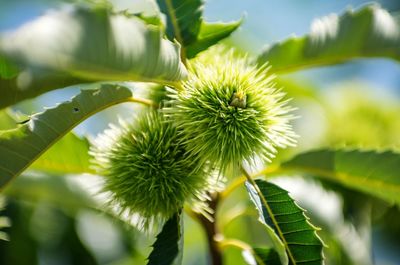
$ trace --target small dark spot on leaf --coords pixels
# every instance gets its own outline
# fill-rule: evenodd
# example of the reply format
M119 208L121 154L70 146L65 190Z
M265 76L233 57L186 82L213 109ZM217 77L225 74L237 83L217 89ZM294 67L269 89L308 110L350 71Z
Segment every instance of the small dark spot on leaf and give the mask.
M28 123L30 121L30 117L29 119L23 120L25 121L17 122L17 124L21 124L22 125Z
M74 114L75 113L79 112L79 108L75 107L73 109Z

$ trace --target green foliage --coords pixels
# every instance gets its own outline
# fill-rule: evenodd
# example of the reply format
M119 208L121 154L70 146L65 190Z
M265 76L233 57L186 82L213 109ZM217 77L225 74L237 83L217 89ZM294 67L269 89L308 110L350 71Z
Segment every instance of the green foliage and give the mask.
M84 90L70 101L62 103L54 108L46 110L42 113L31 116L29 120L15 129L0 132L0 188L14 177L18 175L23 171L52 145L59 140L75 126L88 117L110 106L123 102L129 101L133 95L128 88L112 85L102 85L99 89L89 90Z
M259 56L258 61L261 65L267 62L272 66L272 71L281 73L315 67L340 63L353 59L365 57L386 57L400 61L400 27L399 20L375 3L364 7L356 11L349 10L340 16L333 14L317 20L313 22L310 34L303 37L293 37L281 42L272 45L268 48Z
M186 46L196 41L197 36L199 32L202 19L203 0L188 0L184 1L178 0L156 0L159 6L161 11L167 16L166 34L170 40L176 39L182 44L180 45Z
M94 144L92 153L95 158L99 174L105 177L104 192L111 192L111 204L116 204L121 210L121 214L139 214L141 218L139 225L147 229L151 224L161 222L169 218L183 207L184 201L197 196L204 187L207 180L203 167L199 164L198 159L187 152L179 141L179 136L174 125L157 112L153 111L142 115L132 124L123 124L119 127L114 126L98 139Z
M189 44L187 48L186 54L188 58L192 58L200 52L205 50L211 46L215 45L221 40L230 36L241 24L243 20L238 20L240 21L235 21L227 23L218 22L216 23L202 22L200 26L200 30L196 42Z
M0 77L0 88L2 95L0 99L0 109L10 106L24 100L36 97L49 91L87 82L85 79L74 77L68 74L47 70L34 68L34 69L29 68L10 79L5 79Z
M167 17L167 25L166 29L167 35L171 40L176 39L182 46L183 58L193 58L198 53L217 43L221 40L227 37L239 27L242 21L241 20L233 22L225 23L220 22L214 23L205 22L202 17L204 0L188 0L184 1L178 0L156 0L161 10Z
M34 203L46 202L52 205L56 206L65 211L70 213L77 214L81 209L101 210L104 212L100 207L98 202L88 194L86 190L76 185L72 185L67 181L69 180L67 176L56 176L48 174L41 174L38 176L24 174L8 185L4 190L5 195L11 198L23 201Z
M175 213L171 218L167 220L163 227L162 231L157 235L157 239L153 245L153 250L148 257L148 261L147 265L176 265L181 264L182 257L183 239L183 221L181 213Z
M385 92L381 90L373 92L368 84L361 82L347 82L342 86L334 90L330 90L328 96L328 101L324 102L324 107L327 108L327 115L329 122L327 132L327 140L329 146L341 148L344 146L348 147L378 150L400 150L400 139L399 135L400 127L400 119L397 118L400 111L400 107L394 99L394 95L389 94L385 95ZM382 101L382 95L387 96ZM335 129L340 127L340 130Z
M317 92L305 89L296 81L277 79L274 83L268 65L273 72L282 73L320 66L335 64L362 57L385 57L400 61L400 20L374 3L354 11L349 10L340 16L333 14L314 22L308 35L290 38L270 46L256 60L217 47L198 55L228 36L240 26L242 21L208 23L203 18L204 0L157 0L159 10L149 15L129 9L116 11L109 1L76 1L68 8L51 11L15 30L0 36L0 109L55 89L93 82L100 82L96 89L85 90L69 101L25 118L16 118L11 108L0 111L0 191L12 179L29 167L31 176L21 177L3 192L13 199L39 205L43 201L66 210L71 217L63 240L70 240L79 250L69 249L79 264L110 263L93 257L79 240L75 227L77 215L85 209L119 214L119 218L149 229L154 224L165 224L156 239L148 259L148 265L178 265L182 263L183 239L183 209L203 227L210 247L210 264L223 264L222 250L230 246L239 247L250 264L316 265L324 263L323 243L304 212L283 188L262 180L254 180L242 167L243 162L253 169L256 165L270 161L279 150L294 145L296 136L291 127L292 112L281 86L291 86L287 93L293 98L321 103ZM302 153L279 165L277 161L255 176L265 175L269 177L295 175L327 179L342 188L363 193L363 198L374 197L400 206L400 154L391 151L381 152L376 151L323 149ZM240 167L247 178L247 191L258 212L261 225L257 227L245 226L246 237L259 228L263 242L243 242L237 238L228 238L217 220L221 215L220 203L244 182L243 178L231 179L226 190L222 187L227 176L235 175ZM358 138L357 129L367 140L384 136L384 146L393 149L397 140L396 109L387 116L381 113L382 108L372 109L370 99L359 106L347 97L353 108L343 112L339 123L329 120L331 128ZM94 141L90 151L97 171L91 168L88 140L75 135L70 131L85 119L106 108L124 102L141 103L158 110L141 110L131 124L121 120L120 126L113 125ZM97 173L102 176L101 191L108 197L109 207L104 207L80 186L75 187L65 174ZM40 214L40 210L31 207L29 213L19 218L19 222L8 231L11 237L23 241L21 235L30 233L25 222ZM363 226L354 221L345 228L370 230L367 199L354 212L363 209ZM328 228L327 237L335 244L329 254L343 252L345 238L336 237L333 226ZM30 253L21 258L35 262L42 253L35 240L25 242ZM118 83L131 81L153 83L135 87L149 98L135 98L129 88ZM224 221L228 223L244 214L231 211ZM339 257L328 262L353 261L353 257ZM8 220L0 216L0 229L8 225ZM337 143L331 132L325 142ZM10 252L13 264L20 257ZM383 129L376 134L372 128L379 125ZM374 123L364 127L364 118ZM127 264L137 263L128 257ZM15 216L11 208L6 215ZM5 234L0 231L0 239L5 239Z
M29 168L38 171L59 174L72 174L87 173L94 172L89 168L90 162L89 164L90 157L88 153L89 149L89 143L86 138L78 136L72 132L70 132L63 137L33 163ZM31 118L28 116L20 118L21 114L20 113L16 113L8 109L0 111L0 131L13 129L26 122Z
M386 201L400 205L400 180L399 176L400 168L400 154L389 151L381 152L373 151L351 150L316 150L297 155L296 157L282 164L282 170L297 173L302 173L310 176L327 179L345 186L377 197Z
M11 226L10 225L10 220L6 217L4 217L0 215L0 229ZM0 230L0 241L3 240L9 240L8 235L4 232ZM0 212L4 209L5 203L4 197L0 196Z
M52 11L12 32L0 37L0 52L20 65L23 72L11 79L0 78L1 89L7 93L0 99L0 107L4 107L24 99L34 97L42 93L55 89L90 81L110 81L114 80L123 81L139 81L173 83L186 76L186 71L179 59L179 46L163 38L160 29L152 25L146 25L140 18L118 14L110 14L108 10L99 9L93 10L82 8L77 8L73 10ZM47 27L52 27L47 30L42 29Z
M14 65L3 56L0 53L0 78L3 79L9 79L15 76L18 72L18 70L16 66Z
M231 50L225 57L212 53L208 57L202 58L193 63L194 72L190 73L188 80L183 83L184 90L176 94L171 93L171 108L164 108L165 112L169 114L176 122L178 127L182 132L182 140L187 146L188 150L199 156L204 162L209 161L223 172L232 166L237 166L244 160L251 161L256 154L266 160L270 159L276 151L276 147L285 147L293 144L294 133L288 123L291 117L288 113L290 109L282 98L284 94L271 86L271 77L267 76L265 67L258 68L245 58L235 58ZM214 53L225 53L221 49Z
M277 252L272 249L256 248L253 249L255 255L260 261L259 260L257 264L260 265L279 265L281 264L279 254L278 256Z
M283 244L286 251L289 263L293 265L300 264L314 264L312 265L323 264L324 257L322 253L323 245L321 239L316 235L317 228L312 225L304 213L304 209L300 208L289 195L287 191L271 183L261 180L255 180L256 187L249 183L246 184L249 194L253 202L260 213L260 218L261 222L266 224L274 230ZM281 262L286 265L287 262L281 257Z
M71 132L58 141L48 150L29 167L29 169L46 172L54 174L71 174L94 173L90 166L89 143L87 139L78 136Z

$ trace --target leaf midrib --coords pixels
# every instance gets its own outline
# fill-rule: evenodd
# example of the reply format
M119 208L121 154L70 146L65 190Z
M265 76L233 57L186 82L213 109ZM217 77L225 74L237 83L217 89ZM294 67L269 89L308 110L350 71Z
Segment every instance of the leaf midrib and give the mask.
M181 61L186 65L186 52L183 41L182 35L178 22L173 6L171 0L165 0L166 6L171 19L171 22L174 29L174 34L176 38L180 44L181 57Z
M282 231L279 226L274 214L269 206L268 202L267 202L262 193L259 187L252 177L243 169L244 170L242 170L248 181L249 181L256 191L268 213L277 231L279 236L283 243L288 255L289 259L292 261L293 265L296 265L297 263L295 259L284 236Z

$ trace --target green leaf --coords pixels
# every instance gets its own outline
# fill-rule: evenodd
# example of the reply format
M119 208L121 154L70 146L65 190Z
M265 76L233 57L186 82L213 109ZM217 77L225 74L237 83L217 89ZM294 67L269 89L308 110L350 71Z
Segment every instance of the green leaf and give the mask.
M0 79L2 94L0 101L0 106L6 106L22 99L33 97L50 90L90 81L139 81L172 84L186 76L186 70L180 61L179 50L179 45L163 38L159 27L145 24L141 19L134 16L126 16L122 14L112 14L104 9L93 10L81 8L70 10L52 11L10 33L4 34L0 40L0 53L20 65L22 70L18 77L11 79Z
M201 0L157 0L161 11L167 16L167 26L166 31L168 36L171 40L176 39L182 44L182 48L183 58L193 58L198 53L217 43L221 40L227 37L240 26L242 20L225 23L221 22L211 23L203 21L202 16L203 6L204 2Z
M74 77L69 74L48 70L28 68L10 79L0 78L0 92L2 96L0 98L0 109L7 107L27 99L33 98L49 91L87 82L89 80Z
M351 150L316 150L297 155L297 156L281 165L282 171L290 173L291 172L297 174L301 173L330 180L348 187L377 197L386 201L400 205L400 154L389 151L384 152Z
M18 68L10 62L5 57L0 54L0 79L9 79L15 77L18 73Z
M176 265L181 264L182 259L183 239L183 225L181 215L181 213L178 213L173 216L165 223L161 232L157 235L157 239L153 245L153 250L148 257L148 261L147 265Z
M281 265L280 258L277 252L272 249L260 248L254 248L253 250L256 256L264 263L261 264L270 265Z
M11 110L7 109L3 110L0 110L0 130L6 130L15 128L17 126L17 122L14 118L12 114Z
M251 265L282 265L279 254L274 250L269 248L252 248L251 250L245 251L244 250L243 255L247 263Z
M56 143L28 168L30 169L56 174L71 174L94 173L96 172L90 168L89 142L86 138L80 137L71 132L64 136L61 140Z
M8 227L11 225L10 220L6 217L0 216L0 229ZM0 196L0 213L3 209L4 210L5 205L5 201L4 197ZM0 240L9 240L8 236L5 232L1 231L0 232Z
M385 57L397 60L400 60L400 25L399 19L393 16L376 4L372 4L364 7L356 11L350 10L346 11L343 15L339 16L332 14L317 20L312 24L310 33L302 37L292 37L284 41L274 44L266 49L258 58L258 62L261 64L268 62L272 67L271 71L278 72L289 72L308 68L341 63L353 59L364 57Z
M89 143L87 139L83 137L79 137L72 132L71 132L66 135L39 158L29 168L37 171L41 171L49 173L62 174L70 174L93 173L95 172L89 167L90 163L89 147ZM17 117L19 115L8 109L0 111L0 130L8 130L16 128L18 124L22 124L30 120L29 116L27 116L22 119Z
M30 203L39 202L47 202L57 206L58 208L76 213L84 208L87 208L95 210L100 210L104 212L108 211L107 207L101 207L99 203L94 199L88 191L77 185L71 185L70 179L66 176L56 176L45 174L39 174L31 175L23 174L4 189L4 193L10 198L11 198L23 201L29 201Z
M283 244L287 254L290 265L303 264L323 264L323 255L322 253L323 245L320 238L316 234L316 229L308 220L304 213L304 210L297 205L293 199L289 196L287 191L274 184L261 180L255 180L256 187L246 181L246 186L253 202L260 213L260 218L263 223L272 228ZM279 249L275 249L280 255L282 264L288 264L287 260L283 260Z
M70 101L61 104L53 108L45 110L44 112L31 116L30 120L15 129L0 132L0 187L4 186L8 182L23 171L34 161L56 142L78 124L90 116L106 108L119 103L131 100L132 94L128 88L109 84L104 84L99 89L89 90L84 90Z
M190 44L196 41L199 32L202 19L203 0L157 0L161 12L165 13L167 20L166 31L168 38L172 40L176 39L185 47Z
M243 20L238 20L240 21L235 21L227 23L217 22L219 23L212 23L202 22L201 25L199 34L197 38L197 41L187 46L187 50L186 52L188 58L192 58L197 54L202 51L217 43L224 38L229 37L231 33L235 31L241 24Z

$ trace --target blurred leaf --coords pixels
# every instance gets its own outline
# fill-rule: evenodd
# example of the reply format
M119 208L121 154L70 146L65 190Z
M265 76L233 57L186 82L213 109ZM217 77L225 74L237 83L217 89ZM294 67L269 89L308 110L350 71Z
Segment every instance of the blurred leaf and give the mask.
M68 133L37 160L28 168L35 170L58 174L71 174L92 173L96 173L90 167L89 143L87 139L79 137L73 133Z
M3 109L5 110L0 110L0 130L6 130L15 128L17 125L17 121L12 117L11 110L7 109Z
M31 229L30 222L33 212L33 210L31 206L27 204L18 204L18 207L13 199L8 199L6 213L8 218L12 220L12 225L7 232L11 241L5 242L0 241L0 264L9 265L39 265L39 256L37 244L31 235Z
M29 68L9 79L0 78L0 89L1 93L0 104L0 109L10 106L23 100L33 98L49 91L88 82L88 80L71 76L72 75L45 69Z
M65 102L53 108L45 110L44 112L31 116L31 119L27 122L15 129L6 131L0 131L0 187L4 186L9 181L23 171L50 147L59 140L75 126L90 116L106 108L119 103L128 101L132 97L132 93L128 88L109 84L110 85L102 85L99 89L89 90L83 90L69 102Z
M258 61L261 64L268 62L272 67L272 71L277 72L289 72L308 68L335 64L362 57L386 57L400 61L400 26L398 18L393 16L376 4L372 4L364 7L356 11L349 10L339 17L338 15L334 14L324 17L313 22L310 34L302 37L292 37L284 41L274 44L268 48L259 56Z
M181 213L178 213L173 216L165 223L161 232L157 235L157 239L153 245L153 250L148 257L148 261L147 265L176 265L181 264L182 260L183 238L183 220L181 217Z
M0 53L0 79L8 79L12 78L17 75L18 71L17 67L10 62L3 56Z
M325 178L343 185L350 188L375 196L388 202L400 205L400 154L389 151L384 152L353 150L316 150L297 155L297 156L281 165L282 170L299 174L303 173L315 177Z
M6 217L4 217L0 215L0 229L5 228L10 226L10 220ZM4 232L0 230L0 240L9 240L8 235ZM0 213L3 209L4 211L5 203L4 197L0 196Z
M203 0L157 0L161 12L165 14L167 18L167 24L166 31L167 35L170 40L177 39L184 47L196 41L200 29L200 25L202 21Z
M11 183L4 191L6 195L17 200L33 202L46 202L56 206L61 209L75 213L84 208L97 209L97 205L93 198L87 192L77 185L73 185L67 182L67 177L61 176L55 177L51 175L40 174L39 176L27 175L24 174Z
M159 28L152 25L147 25L139 18L132 16L128 17L122 14L111 15L107 10L101 9L92 10L81 8L70 10L52 11L10 33L4 34L0 40L0 52L17 63L23 68L19 76L12 79L0 79L0 84L3 95L0 100L0 107L4 107L24 99L33 97L50 90L90 81L133 81L156 82L170 84L183 78L186 74L186 70L180 61L179 54L179 45L164 39Z
M252 251L245 251L243 252L243 256L248 264L253 265L279 265L283 264L281 263L279 255L275 250L267 248L254 248L250 250Z
M283 259L280 250L276 249L279 254L282 264L323 264L324 257L322 252L323 246L321 239L317 236L316 232L317 228L312 225L304 214L304 210L297 205L293 199L289 196L287 191L271 183L261 180L255 180L257 187L255 187L246 181L246 185L249 194L253 202L260 213L260 219L265 225L270 227L276 233L283 244L287 254L289 262Z
M241 20L228 23L221 23L223 22L214 23L202 22L201 25L200 30L197 41L187 46L187 50L186 52L188 58L192 58L198 53L204 50L217 43L221 40L229 36L233 32L241 25L242 21Z
M325 91L326 95L326 99L323 103L328 121L329 126L326 131L327 145L331 147L343 148L344 146L349 147L361 148L375 150L391 150L400 151L400 139L399 135L400 127L400 119L398 119L400 108L397 97L381 88L373 87L368 83L356 81L348 81L334 89Z

